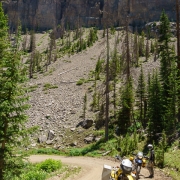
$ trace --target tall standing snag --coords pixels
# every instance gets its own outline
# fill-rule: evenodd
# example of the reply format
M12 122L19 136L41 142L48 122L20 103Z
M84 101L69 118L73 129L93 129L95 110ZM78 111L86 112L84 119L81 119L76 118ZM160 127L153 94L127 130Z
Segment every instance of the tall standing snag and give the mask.
M109 126L108 128L109 120L109 41L108 26L107 29L107 57L106 72L106 113L105 128L105 141L108 141L108 132Z

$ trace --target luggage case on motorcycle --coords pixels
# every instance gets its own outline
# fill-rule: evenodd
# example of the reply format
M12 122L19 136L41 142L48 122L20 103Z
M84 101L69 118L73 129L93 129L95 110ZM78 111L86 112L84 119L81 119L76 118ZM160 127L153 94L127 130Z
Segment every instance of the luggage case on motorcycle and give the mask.
M111 166L107 165L104 165L103 168L102 176L101 180L109 180L111 171Z

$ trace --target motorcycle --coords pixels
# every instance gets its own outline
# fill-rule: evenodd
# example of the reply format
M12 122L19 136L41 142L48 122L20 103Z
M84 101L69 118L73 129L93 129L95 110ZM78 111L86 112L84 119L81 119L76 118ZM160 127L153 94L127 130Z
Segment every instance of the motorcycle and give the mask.
M135 155L135 158L132 158L131 156L131 162L134 164L135 168L135 172L134 172L136 175L136 180L140 179L139 178L139 176L141 169L141 167L145 167L146 166L146 162L148 158L148 157L143 155L143 152L139 152L136 154L132 154Z
M124 159L119 156L116 156L115 158L120 161L120 166L111 167L111 166L104 165L102 176L102 180L135 180L135 178L136 178L134 174L132 174L132 162L128 159L126 158Z

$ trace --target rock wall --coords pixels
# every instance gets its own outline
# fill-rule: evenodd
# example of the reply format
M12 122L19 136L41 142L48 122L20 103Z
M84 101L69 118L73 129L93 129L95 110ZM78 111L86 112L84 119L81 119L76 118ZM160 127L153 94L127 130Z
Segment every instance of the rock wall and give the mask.
M8 15L10 27L13 28L17 25L18 20L20 20L24 28L34 28L37 30L45 30L53 28L60 24L62 28L63 27L70 26L70 28L81 26L90 26L95 25L101 27L107 25L124 25L128 18L129 24L136 26L141 25L148 22L153 21L159 20L160 15L163 9L165 10L171 20L175 20L175 0L7 0L3 2L3 6L6 14Z

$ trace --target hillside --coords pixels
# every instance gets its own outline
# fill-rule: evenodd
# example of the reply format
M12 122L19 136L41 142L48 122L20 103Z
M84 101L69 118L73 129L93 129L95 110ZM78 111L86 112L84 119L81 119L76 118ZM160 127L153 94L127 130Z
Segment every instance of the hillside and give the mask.
M8 0L0 3L0 46L1 50L0 77L0 95L1 99L0 108L0 145L0 179L4 180L15 179L13 180L24 179L30 180L35 177L68 179L72 174L80 172L81 178L91 179L95 177L99 179L102 168L102 164L116 156L120 161L127 158L133 163L139 163L132 157L137 156L139 151L143 152L144 158L148 160L147 167L143 161L139 166L150 168L155 167L155 173L142 170L139 179L146 179L146 175L151 174L148 178L159 179L164 178L178 180L180 166L178 161L180 145L180 72L179 49L176 37L179 41L179 28L174 21L175 15L172 1L158 1L155 9L153 1L115 0L110 1L104 0L97 1L67 0L37 1L25 0ZM66 161L61 155L74 157L74 167L65 164L72 160ZM89 166L83 167L87 160L93 165L93 158L101 163L96 166ZM81 173L89 169L92 173L85 176ZM30 163L44 160L44 158L48 160L38 164ZM134 173L138 179L138 165ZM50 155L54 159L48 159L44 154ZM83 156L82 161L74 156ZM128 162L128 171L130 171L131 162ZM178 13L178 4L176 0L176 5ZM35 156L33 154L43 154Z
M103 37L103 31L98 31L98 40L90 47L83 51L69 56L67 53L49 66L47 72L41 73L36 73L32 79L31 78L28 84L29 88L30 103L31 107L28 112L29 118L28 126L39 126L39 132L31 135L32 146L38 146L37 142L38 138L43 146L49 145L54 147L57 149L62 149L69 146L75 146L80 147L85 145L85 138L93 136L94 140L100 138L93 135L93 131L97 129L93 126L87 129L77 125L84 120L83 117L84 97L87 93L87 107L85 120L89 120L95 122L96 118L96 114L91 110L91 106L93 99L93 90L94 82L92 79L92 73L95 69L96 64L99 58L106 59L106 37ZM48 33L44 34L35 34L36 38L37 50L44 51L48 44ZM143 63L143 68L146 75L152 72L155 68L159 67L159 61L154 62L154 57L152 56L148 61ZM112 52L116 38L123 39L125 34L123 32L116 31L114 35L110 34L110 48ZM136 88L140 71L140 67L134 68L131 71L134 83L134 87ZM118 50L121 54L123 41L120 41L117 47ZM77 83L81 78L87 81L81 85L77 85ZM141 58L142 63L145 59ZM102 80L98 82L101 84Z

